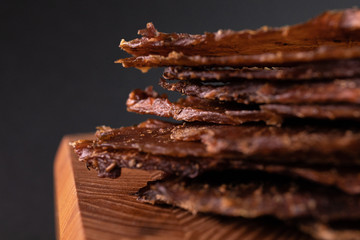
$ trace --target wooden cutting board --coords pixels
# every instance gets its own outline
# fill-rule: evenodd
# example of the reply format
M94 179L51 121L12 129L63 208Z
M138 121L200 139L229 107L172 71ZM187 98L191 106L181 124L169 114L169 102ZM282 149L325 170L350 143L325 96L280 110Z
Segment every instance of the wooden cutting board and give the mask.
M288 226L274 219L260 219L252 220L240 218L227 218L204 214L193 215L179 208L166 206L155 206L138 202L134 193L140 188L146 185L147 181L151 180L155 173L138 170L123 169L121 177L117 179L98 178L94 170L88 171L83 163L79 162L68 143L78 139L91 139L93 135L83 134L64 136L60 145L55 159L54 168L55 200L55 207L57 239L61 240L68 239L99 239L103 240L116 239L207 239L276 240L306 240L311 238Z

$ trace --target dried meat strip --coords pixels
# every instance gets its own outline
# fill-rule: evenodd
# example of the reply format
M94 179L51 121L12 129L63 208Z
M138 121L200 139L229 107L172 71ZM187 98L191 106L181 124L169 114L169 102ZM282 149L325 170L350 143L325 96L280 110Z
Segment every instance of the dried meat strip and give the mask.
M350 104L330 104L322 105L318 104L294 105L277 104L251 105L247 105L229 102L223 102L208 100L190 96L180 99L175 103L170 102L165 95L160 95L148 87L145 91L137 89L130 93L127 103L127 107L128 111L143 114L152 114L158 116L172 118L176 120L183 121L192 122L196 121L223 124L238 125L250 122L264 122L268 125L281 125L283 118L289 119L298 118L315 119L336 120L340 119L357 121L360 120L360 105Z
M222 85L213 85L192 81L182 81L171 83L161 78L159 85L167 90L176 91L189 96L193 96L206 99L225 101L234 101L245 104L254 103L260 104L265 103L298 104L307 104L318 103L322 104L337 103L351 103L360 104L360 79L340 79L331 81L311 82L280 82L248 81L234 82Z
M121 167L151 170L161 170L169 174L194 177L203 172L213 169L232 169L255 170L284 175L295 176L328 185L333 185L348 193L355 194L360 193L360 177L358 169L355 165L359 165L359 151L356 152L356 148L359 144L359 134L338 130L319 129L302 126L298 129L292 128L278 128L262 126L240 126L236 127L226 126L189 124L181 125L155 120L149 120L134 127L125 127L117 129L106 127L99 128L95 140L81 140L71 143L81 162L86 162L87 166L97 169L100 177L119 177ZM332 167L328 164L334 162L340 165L347 165L351 163L351 167ZM223 154L224 148L233 152ZM217 140L219 145L213 145ZM275 154L275 160L270 156ZM242 148L238 145L242 143ZM317 154L317 159L313 157Z
M281 118L277 115L273 114L269 111L264 112L259 110L258 106L236 105L225 103L216 102L198 99L200 98L189 97L182 99L175 103L170 102L165 95L160 95L154 91L150 87L143 91L138 89L131 92L127 101L127 107L128 111L144 114L151 114L163 117L170 117L176 120L192 122L198 121L222 124L230 124L234 125L249 122L254 122L263 121L270 125L279 125L281 122Z
M360 24L359 26L360 12L358 9L349 9L341 11L328 11L304 23L291 26L286 26L279 28L272 28L265 26L255 31L251 30L238 31L226 30L220 30L215 33L206 33L202 35L194 35L183 33L178 34L174 33L169 34L158 32L152 23L147 24L146 28L138 32L143 37L129 41L121 40L120 47L125 51L135 56L159 55L164 56L168 55L171 51L181 52L186 55L190 56L195 55L207 56L242 55L253 55L271 52L301 52L311 50L323 45L333 46L331 45L340 46L359 45L360 35Z
M282 162L292 163L292 162L312 164L320 164L329 163L337 165L360 165L360 134L358 128L344 127L343 129L331 127L311 126L292 126L284 127L249 125L230 126L226 125L199 126L188 124L176 127L172 131L171 138L175 140L193 142L200 141L206 145L206 150L215 154L233 152L241 155L248 159L260 159L265 162L277 163Z
M342 47L333 47L323 46L312 50L297 52L279 52L261 53L253 55L240 55L218 56L205 56L197 55L189 56L179 52L170 52L167 56L155 55L141 56L122 59L115 61L115 63L121 63L125 68L134 67L139 69L143 72L147 72L150 68L157 67L179 66L196 67L262 67L291 66L311 62L318 62L330 60L336 60L360 58L360 46Z
M201 142L196 142L176 141L170 137L174 127L180 126L177 124L154 120L149 120L136 126L128 127L124 127L117 129L113 129L106 127L100 127L96 134L95 148L100 148L107 151L118 150L135 150L146 153L157 155L162 155L176 157L187 157L191 156L200 157L214 156L214 154L207 153L206 148ZM226 155L221 154L220 157L225 157Z
M307 167L289 166L269 164L270 165L260 165L262 164L252 165L250 163L250 167L242 169L256 169L265 172L291 176L305 179L325 185L334 186L345 192L349 194L360 194L360 177L359 170L354 167L345 168L337 167L318 167L320 166ZM248 164L244 165L247 166Z
M344 119L359 121L360 119L360 105L354 105L350 104L346 105L337 104L329 105L331 104L325 105L295 105L273 104L266 104L259 107L264 111L269 111L270 113L277 114L285 118L288 117L320 119L327 119L331 120Z
M301 178L326 185L335 186L345 192L352 194L360 194L360 176L358 167L350 167L346 168L342 167L314 166L307 167L276 164L264 164L254 161L248 161L234 158L210 157L195 157L191 156L185 157L176 157L161 155L157 155L141 152L136 150L120 149L113 151L109 149L105 150L101 147L95 147L94 141L85 140L77 141L72 144L78 156L80 161L85 162L87 167L97 169L99 177L104 177L115 178L120 176L121 168L125 168L149 170L160 170L170 175L184 176L193 178L206 171L215 170L219 171L232 169L253 170Z
M238 81L246 79L257 80L306 80L323 79L346 78L351 78L360 76L360 59L346 59L347 60L317 62L313 63L307 63L290 67L283 67L261 68L256 67L250 68L245 68L247 67L237 69L235 68L198 68L174 67L167 67L164 72L163 77L169 80L190 80L213 81L219 82Z
M349 221L334 221L326 223L319 221L303 221L298 223L299 228L304 232L309 234L316 239L323 240L356 240L360 239L360 229L359 220Z
M149 182L147 186L139 190L139 200L150 203L164 203L174 205L190 211L194 213L201 212L213 213L230 216L238 216L252 218L267 215L271 215L283 220L297 218L311 218L318 219L325 222L330 220L351 219L360 219L360 196L356 195L348 195L334 188L330 188L300 180L294 181L287 178L253 172L225 171L221 172L208 172L194 179L189 179L170 177L160 181Z
M95 169L98 173L98 177L103 177L116 178L120 176L121 172L121 168L139 169L148 170L160 170L168 174L173 174L179 176L195 177L200 173L209 169L215 169L222 166L224 167L227 165L224 159L212 157L188 157L184 158L161 155L154 155L149 153L141 152L136 150L122 149L111 150L111 149L104 150L100 147L95 147L95 143L93 141L81 140L72 143L73 148L79 157L80 161L85 162L87 167Z
M167 123L167 127L125 127L117 129L101 129L96 133L97 137L94 147L109 151L121 149L134 150L151 154L178 157L210 157L233 158L244 160L260 160L264 163L283 163L287 164L295 162L303 164L332 164L352 166L360 164L360 131L355 127L336 128L323 126L314 126L280 127L257 125L242 125L236 126L204 124L191 124L187 123L182 125Z

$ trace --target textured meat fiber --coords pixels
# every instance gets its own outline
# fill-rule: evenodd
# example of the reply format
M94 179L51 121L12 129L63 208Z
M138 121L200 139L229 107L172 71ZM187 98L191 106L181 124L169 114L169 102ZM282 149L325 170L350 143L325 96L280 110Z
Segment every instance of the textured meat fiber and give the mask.
M177 66L173 67L167 67L163 74L163 78L171 80L197 80L213 82L225 82L230 81L234 82L243 81L244 79L253 80L266 80L277 81L300 80L307 80L312 81L318 79L350 78L351 78L360 76L360 59L344 59L346 60L316 62L299 64L291 67L281 67L261 68L257 67L247 68L248 67L240 68L197 68L181 67Z
M176 91L189 96L193 96L205 99L224 101L234 101L245 104L254 103L258 104L269 103L292 104L312 104L349 103L360 104L360 79L341 79L329 81L313 82L283 82L249 81L234 82L227 84L220 85L216 84L207 84L197 81L187 81L171 82L161 79L159 85L168 90Z
M152 203L165 203L181 207L193 212L209 212L223 215L249 217L252 218L267 215L273 215L280 219L303 218L312 218L326 221L344 219L360 219L360 201L359 196L351 196L334 189L302 181L293 181L286 178L254 172L248 172L236 171L228 172L209 172L193 179L189 179L169 177L163 180L151 182L145 187L138 192L141 200Z
M247 55L251 55L272 52L298 52L310 50L324 45L331 46L344 46L353 45L358 45L360 27L359 23L360 15L360 11L356 9L348 9L341 11L328 11L304 23L291 26L286 26L279 28L263 27L257 30L245 30L241 31L221 30L215 33L196 34L194 35L183 33L163 33L156 30L152 23L148 23L146 28L138 32L143 37L129 41L121 40L120 47L125 51L135 56L160 55L165 56L174 51L182 52L186 55L218 56L242 54Z

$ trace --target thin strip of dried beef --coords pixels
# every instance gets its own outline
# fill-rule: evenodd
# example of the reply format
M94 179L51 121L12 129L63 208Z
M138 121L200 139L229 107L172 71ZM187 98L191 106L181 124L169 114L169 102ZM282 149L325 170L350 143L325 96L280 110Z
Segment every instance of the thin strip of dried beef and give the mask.
M171 176L159 181L149 182L147 186L139 190L139 200L150 203L164 203L174 205L190 211L194 213L201 212L207 212L231 216L238 216L252 218L267 215L271 215L281 219L308 218L312 218L324 221L347 219L360 219L360 196L356 195L348 195L336 189L298 180L294 181L288 178L278 177L257 172L229 171L221 172L208 172L196 178L191 179L181 178Z
M345 60L305 63L289 67L281 67L261 68L257 67L247 68L248 67L240 68L193 68L174 66L176 67L168 67L164 70L163 77L169 80L194 80L223 82L232 81L241 81L245 79L258 80L274 80L278 81L285 80L306 80L323 79L346 78L351 78L360 76L360 59L345 59Z
M167 90L176 91L189 96L193 96L206 99L225 101L234 101L247 104L252 103L262 104L263 103L298 104L307 104L318 103L322 104L339 103L360 103L360 79L339 79L331 81L311 82L277 82L255 81L250 81L232 82L228 84L218 85L205 84L198 81L190 81L168 82L164 79L160 79L159 85Z
M305 221L299 221L298 224L300 230L309 234L316 239L323 240L356 240L360 238L360 220L359 219L355 220L341 221L324 222L311 220Z
M158 116L171 118L181 121L194 122L196 121L223 124L238 125L251 122L264 122L268 125L281 125L283 118L290 119L298 118L305 119L342 120L347 120L360 121L360 105L356 104L299 104L295 105L279 104L247 105L231 102L225 102L215 101L189 96L185 98L181 98L177 102L173 103L168 100L166 95L160 95L156 92L152 90L152 87L148 87L145 91L137 89L130 93L127 103L127 111L143 114L150 114Z
M81 162L85 162L87 167L96 169L99 177L106 177L115 178L120 176L121 168L125 168L149 170L160 170L169 175L173 175L193 178L204 172L212 170L222 171L231 169L246 170L256 170L264 172L306 179L315 182L331 186L335 186L345 192L352 194L360 194L360 176L358 167L345 167L319 166L303 166L296 164L291 165L273 164L271 163L265 164L260 161L246 160L234 157L230 158L216 156L202 157L186 156L188 157L177 157L162 155L156 155L138 151L139 150L119 149L114 150L108 149L105 150L101 147L96 147L95 141L83 140L71 143Z
M359 121L360 119L360 105L356 104L347 104L349 105L341 104L332 104L322 105L318 104L306 105L296 105L274 104L265 104L260 106L260 110L261 109L266 112L267 111L274 114L277 114L285 118L288 117L320 119L324 119L335 120L345 119Z
M321 164L325 163L339 165L360 165L360 156L360 135L359 131L355 125L349 125L341 128L337 128L318 125L310 126L305 125L277 127L273 126L245 125L234 126L224 125L197 125L185 124L172 129L171 138L175 140L193 142L200 141L206 145L206 151L214 154L225 153L237 153L249 158L275 163L280 161L289 163L294 162L312 164Z
M175 103L170 102L165 95L160 95L151 88L153 87L148 87L145 91L137 89L130 93L127 103L127 110L133 112L144 114L151 114L163 117L172 118L176 120L191 122L197 121L224 124L230 124L235 125L250 122L254 122L263 121L270 125L278 125L281 123L281 119L278 115L273 114L269 111L264 112L258 109L258 106L236 105L233 104L210 101L192 97L181 99Z
M215 33L206 33L202 35L194 35L183 33L172 33L170 34L158 32L152 23L148 23L145 29L138 32L143 37L129 41L122 40L120 44L120 48L135 56L159 55L165 56L174 51L181 52L186 55L216 56L233 55L241 54L246 55L252 55L273 52L285 53L286 52L301 52L311 50L323 45L332 46L340 46L359 45L360 35L360 24L359 26L360 12L358 9L347 9L342 11L328 11L304 23L291 26L286 26L279 28L273 28L265 26L255 31L251 30L236 31L228 30L220 30Z
M338 46L322 46L313 50L293 52L276 52L262 53L251 55L239 55L217 56L209 56L195 55L189 56L182 53L174 51L165 56L157 55L152 55L133 57L118 60L114 63L121 63L125 68L134 67L146 73L150 68L159 67L177 66L200 67L264 67L287 66L292 66L304 63L348 59L360 58L360 46L354 46L340 47Z

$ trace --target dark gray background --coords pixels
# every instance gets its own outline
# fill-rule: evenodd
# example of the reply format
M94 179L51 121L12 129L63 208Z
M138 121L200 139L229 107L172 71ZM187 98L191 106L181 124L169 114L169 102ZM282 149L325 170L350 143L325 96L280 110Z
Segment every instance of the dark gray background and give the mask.
M1 195L0 202L0 239L54 239L53 175L52 170L54 156L61 137L66 134L93 131L97 125L108 125L116 127L138 123L148 117L126 112L124 104L128 94L133 88L142 88L147 85L156 84L161 73L160 69L153 70L146 74L134 69L124 69L113 61L126 55L117 48L122 37L127 40L135 38L137 30L144 27L148 21L152 21L159 30L166 32L178 32L201 33L205 31L215 31L221 28L229 28L239 30L245 28L257 28L263 25L278 26L302 22L328 9L335 9L355 6L359 1L324 0L320 1L254 1L194 1L87 1L1 1L0 10L1 59L0 116L1 131L0 154L1 167L0 182Z

